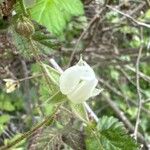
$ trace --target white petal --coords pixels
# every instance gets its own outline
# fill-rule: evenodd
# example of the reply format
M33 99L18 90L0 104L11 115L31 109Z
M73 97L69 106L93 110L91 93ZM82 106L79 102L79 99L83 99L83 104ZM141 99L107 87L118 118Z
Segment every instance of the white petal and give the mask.
M67 95L69 100L70 100L74 103L81 103L85 101L91 97L92 93L96 86L98 82L97 79L93 79L91 80L85 80L80 83L73 92Z
M3 81L11 83L17 82L13 79L3 79Z
M93 69L86 65L84 66L74 65L76 66L71 67L64 71L60 77L60 89L63 94L67 94L73 91L77 85L78 85L81 80L87 79L89 80L95 78L95 75Z
M63 94L67 94L73 90L75 86L79 83L81 75L80 74L80 70L79 68L81 67L74 66L72 67L71 67L64 71L60 77L60 89Z
M100 94L103 90L104 89L99 89L95 88L92 93L91 97L94 97Z
M82 80L83 78L87 79L91 79L95 78L95 74L92 68L90 68L87 66L79 66L80 68L80 73Z
M81 66L80 67L83 72L83 76L82 74L83 77L88 77L95 78L95 74L93 70L86 62L81 59L77 64L77 66Z
M12 85L10 86L6 89L6 93L10 93L14 91L15 91L16 87L16 85Z

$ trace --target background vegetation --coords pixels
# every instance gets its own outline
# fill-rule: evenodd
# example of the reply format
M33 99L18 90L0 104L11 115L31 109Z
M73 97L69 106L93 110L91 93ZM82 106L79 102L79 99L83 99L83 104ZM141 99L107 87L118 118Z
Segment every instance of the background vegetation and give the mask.
M72 149L77 150L135 150L139 149L148 150L150 147L150 50L150 0L99 0L34 0L0 0L0 100L0 150L8 149L17 150L39 150L43 149L48 150ZM66 97L59 92L58 82L60 74L57 64L64 70L73 65L79 60L80 54L82 54L84 60L93 67L99 81L99 87L105 89L100 95L88 101L88 103L99 119L97 124L91 114L86 112L83 105L76 105L70 104ZM11 79L9 81L4 79Z

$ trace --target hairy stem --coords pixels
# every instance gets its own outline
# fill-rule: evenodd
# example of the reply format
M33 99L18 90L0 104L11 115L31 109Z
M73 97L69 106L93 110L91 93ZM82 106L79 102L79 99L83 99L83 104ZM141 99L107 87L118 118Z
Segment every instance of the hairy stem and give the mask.
M52 114L47 117L46 118L45 120L36 126L34 127L30 130L22 135L18 138L7 145L2 147L0 147L0 150L7 150L11 148L23 140L28 138L34 134L35 132L36 131L40 128L48 124L49 122L49 125L52 123L55 117L54 117L57 112L58 108L59 110L60 105L58 106L57 107L53 113L54 114Z
M20 5L24 15L27 16L28 12L27 14L26 8L24 4L24 0L19 0Z

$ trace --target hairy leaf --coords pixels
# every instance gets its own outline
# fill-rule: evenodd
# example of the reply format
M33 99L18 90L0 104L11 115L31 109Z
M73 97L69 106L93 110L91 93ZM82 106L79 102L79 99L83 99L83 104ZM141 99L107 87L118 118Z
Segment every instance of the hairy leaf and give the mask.
M42 65L45 70L46 73L49 78L53 83L54 84L58 86L59 86L59 79L60 73L56 70L48 65L43 63Z
M33 36L34 37L32 37L37 49L38 49L39 54L50 54L54 53L54 49L58 49L60 46L60 42L56 39L57 38L53 36L47 31L46 30L46 29L35 22L33 22L35 27L35 31L36 30ZM14 39L13 42L20 54L22 55L26 58L32 58L33 56L32 51L33 47L32 47L30 42L29 39L26 38L22 36L17 33L16 32L14 28L15 27L11 27L13 39Z
M86 122L90 121L88 119L88 117L87 112L83 104L78 104L70 103L70 107L71 105L72 110L77 117L83 121Z
M123 124L113 117L109 117L105 116L100 119L99 120L97 127L97 129L93 135L91 132L91 136L87 137L86 141L87 149L90 150L95 150L96 147L100 147L100 149L105 150L137 150L139 149L138 145L134 139L128 135L125 129Z
M33 36L33 39L37 42L38 42L41 48L41 50L49 54L49 52L53 50L58 49L60 48L61 42L56 37L51 34L53 33L51 33L43 26L38 24L37 22L33 21L35 30L35 32Z

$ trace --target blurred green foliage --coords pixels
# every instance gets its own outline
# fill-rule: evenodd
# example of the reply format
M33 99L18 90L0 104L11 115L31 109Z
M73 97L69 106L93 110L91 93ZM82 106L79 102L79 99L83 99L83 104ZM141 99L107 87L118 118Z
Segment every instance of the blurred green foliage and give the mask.
M21 144L16 146L15 150L24 150L29 149L29 145L35 145L40 148L45 146L56 146L59 141L66 149L70 150L74 147L73 143L81 145L85 144L87 150L95 150L98 148L109 150L138 150L139 144L136 143L134 139L129 136L123 124L113 117L102 116L104 115L117 117L116 113L106 104L105 100L101 95L93 100L89 101L89 102L100 119L97 126L94 121L90 124L88 124L87 113L83 105L74 105L68 102L67 98L59 90L59 79L60 73L48 65L50 64L48 59L41 64L37 61L33 60L32 66L30 65L32 58L36 59L35 55L29 39L27 39L16 33L14 29L15 21L14 21L9 29L12 33L13 37L13 42L19 50L19 54L24 58L28 60L30 73L29 74L32 78L28 80L29 86L29 96L25 91L26 89L24 81L21 81L21 87L12 93L7 95L4 91L0 90L0 139L2 139L0 145L6 145L20 136L20 133L30 130L32 126L41 121L55 110L57 106L64 105L63 111L56 114L54 121L49 129L49 126L36 133L39 139L33 136L27 141L23 140ZM55 56L56 51L58 56L58 61L62 66L66 66L70 57L70 53L73 50L67 50L71 47L74 50L74 45L72 41L86 28L88 23L85 15L84 17L84 10L82 2L79 0L41 0L31 1L25 0L25 6L34 24L36 31L32 38L38 50L38 55L51 55ZM116 67L111 64L107 67L102 69L97 67L95 70L98 77L103 77L110 86L114 88L112 91L103 84L104 92L106 94L111 98L119 109L124 112L131 122L135 124L137 112L137 105L134 105L138 100L136 82L136 72L131 70ZM119 44L115 44L120 48L127 48L138 49L143 43L143 49L149 53L148 46L150 42L149 36L150 30L144 28L143 34L144 36L142 42L140 38L141 31L139 28L128 23L124 25L124 24L115 30L115 34ZM149 132L150 134L150 120L148 114L142 110L141 116L140 131L146 140L150 139ZM150 96L150 84L144 77L140 77L140 84L142 91L142 98L145 100L149 100ZM121 15L113 11L109 11L105 15L106 23L113 25L120 23ZM140 63L140 70L145 76L150 77L150 68L148 63ZM140 15L139 20L145 22L149 22L150 18L150 9ZM80 137L81 121L88 125L83 129L85 141L81 143L76 139ZM16 10L17 14L14 18L20 17L23 12L22 8L17 4L14 9ZM132 60L131 56L127 53L118 59L129 62ZM58 50L61 46L65 47L66 53L68 53L69 57ZM148 102L143 104L143 106L146 110L150 110L150 103ZM61 143L62 137L67 139L65 143ZM109 3L118 4L119 1L115 0ZM79 47L83 48L85 43L81 42ZM128 80L124 78L125 73L129 78ZM0 25L4 25L4 23L0 19ZM122 94L121 97L117 92ZM116 92L113 91L115 88Z

